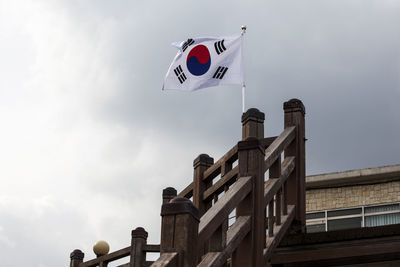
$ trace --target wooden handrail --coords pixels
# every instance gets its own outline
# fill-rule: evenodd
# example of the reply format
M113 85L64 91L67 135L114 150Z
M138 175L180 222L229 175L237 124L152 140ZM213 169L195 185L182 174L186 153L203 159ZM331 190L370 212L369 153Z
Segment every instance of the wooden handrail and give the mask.
M224 186L226 185L230 186L236 179L238 174L239 169L237 165L236 167L231 170L225 175L220 179L212 186L205 191L203 195L203 200L205 201L210 201L214 194L219 194L224 191Z
M207 253L203 259L197 267L211 267L224 266L224 264L241 242L250 230L251 226L251 216L240 216L230 228L227 233L227 243L225 249L221 252L211 252Z
M295 165L295 157L288 157L286 158L285 158L282 164L282 168L281 177L277 178L270 179L265 182L264 191L264 205L266 205L272 200L274 196L282 186L294 169Z
M144 247L143 251L148 252L160 252L160 245L156 245L146 244Z
M174 267L178 266L178 253L176 252L171 252L169 253L165 253L161 254L157 261L156 261L150 266L153 267Z
M198 243L203 244L215 231L229 215L239 202L243 200L251 190L252 185L251 181L253 177L240 177L233 185L221 198L218 202L217 202L201 217L199 225L199 230Z
M94 259L84 262L80 264L80 267L94 267L98 265L98 264L102 262L107 263L129 256L131 253L131 246L124 248ZM143 249L144 252L160 252L160 245L158 245L146 244Z
M283 237L287 232L295 216L295 206L293 205L289 205L288 208L288 214L282 216L282 224L275 226L273 234L273 236L267 239L267 243L263 253L264 255L264 260L266 263L271 256L275 248L276 248Z
M265 161L264 172L271 167L271 166L278 158L284 150L295 138L296 130L296 126L292 126L287 128L274 140L270 146L266 148L265 153Z
M265 149L273 143L278 136L273 136L275 137L268 137L260 139L260 144L263 149Z
M89 261L81 263L79 266L82 267L94 267L98 265L102 262L108 263L108 262L116 260L129 256L131 252L131 246L124 248L105 255Z
M215 178L220 172L220 169L223 163L227 162L231 162L232 164L236 159L237 161L237 154L238 148L237 150L237 145L236 145L233 147L215 163L204 172L203 176L203 180L207 180Z
M190 199L193 195L193 182L191 183L176 196L178 197L184 197Z

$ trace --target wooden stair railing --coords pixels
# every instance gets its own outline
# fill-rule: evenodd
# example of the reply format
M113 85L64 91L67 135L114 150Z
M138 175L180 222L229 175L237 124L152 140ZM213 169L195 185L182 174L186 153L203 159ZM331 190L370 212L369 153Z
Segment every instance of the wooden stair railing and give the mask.
M146 244L147 235L129 247L84 263L78 251L71 253L71 267L87 267L96 266L105 267L110 260L131 255L131 262L118 267L135 267L148 266L152 263L145 260L146 252L160 251L161 255L151 266L156 267L166 266L175 267L214 266L255 267L268 266L272 253L287 232L304 232L305 228L305 131L304 122L305 108L300 100L294 99L284 103L284 131L277 137L264 138L264 114L256 109L249 109L242 117L242 140L216 162L208 155L202 154L195 159L193 165L194 169L193 182L178 194L174 188L165 188L163 194L161 240L160 246ZM232 224L228 227L229 215L235 211L235 218ZM267 172L269 177L265 178Z
M284 122L285 130L277 137L263 138L263 126L264 114L255 109L251 109L242 116L242 135L243 141L239 142L214 164L214 160L204 153L194 160L194 181L181 192L178 197L192 198L201 218L197 223L198 232L191 235L191 240L198 245L191 253L195 254L196 262L191 265L180 265L178 259L175 266L226 266L228 258L233 266L267 266L272 253L283 237L289 231L304 231L305 217L305 192L304 181L305 177L304 120L305 109L301 101L295 99L284 103L285 118ZM236 221L228 228L228 216L236 207ZM169 259L181 257L179 250L176 246L173 253L177 253L172 258L172 252L168 252ZM161 257L153 266L163 266ZM270 179L263 179L267 171ZM182 224L180 229L186 229Z

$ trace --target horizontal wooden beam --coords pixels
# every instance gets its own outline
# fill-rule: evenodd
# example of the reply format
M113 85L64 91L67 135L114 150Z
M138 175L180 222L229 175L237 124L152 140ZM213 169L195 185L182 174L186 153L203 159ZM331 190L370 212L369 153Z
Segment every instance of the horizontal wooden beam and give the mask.
M296 132L296 126L292 126L287 128L275 139L271 145L266 148L265 153L265 162L264 171L265 171L271 167L271 166L289 144L294 140Z
M220 171L220 169L223 163L228 162L233 162L237 159L237 155L238 149L236 144L234 147L233 147L223 156L215 163L206 170L203 175L203 180L207 180L215 178L219 173Z
M199 225L199 234L198 239L199 247L208 239L210 238L217 228L221 225L223 221L227 219L232 210L248 195L252 188L252 177L242 177L237 180L227 192L201 217Z
M232 254L239 245L250 230L251 226L251 216L240 216L230 228L227 233L227 243L225 249L221 252L208 252L197 267L213 267L224 266L227 260Z
M143 250L146 252L160 252L160 245L157 245L147 244L145 245Z
M281 176L278 178L271 178L265 182L264 191L264 205L266 205L272 200L274 196L277 192L282 186L289 176L294 169L295 165L295 157L286 157L282 163L282 167Z
M239 171L239 167L237 166L231 170L203 193L203 201L210 201L214 194L219 194L224 191L224 187L227 183L227 185L231 185L237 177Z
M350 261L353 258L357 258L363 256L383 255L395 253L400 255L400 236L393 236L391 237L375 238L327 243L322 243L310 245L287 247L277 249L272 256L271 261L273 264L296 263L329 260L335 260L339 258L346 258Z
M281 219L282 220L280 225L274 225L274 229L272 237L267 238L267 242L266 247L264 250L264 263L268 262L269 259L281 240L287 232L295 216L295 206L293 205L288 205L288 213L287 215L283 215Z

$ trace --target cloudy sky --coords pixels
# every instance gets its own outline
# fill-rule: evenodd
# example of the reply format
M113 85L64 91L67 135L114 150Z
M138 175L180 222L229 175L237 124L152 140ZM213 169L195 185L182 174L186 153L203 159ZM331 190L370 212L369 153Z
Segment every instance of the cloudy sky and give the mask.
M245 64L248 107L256 107L266 113L265 131L267 136L277 135L282 131L283 119L282 103L291 98L300 98L306 107L307 173L314 174L400 163L400 117L398 109L400 94L400 2L396 0L346 0L324 1L319 0L247 1L182 1L30 0L0 0L0 254L4 267L26 266L43 267L65 266L69 265L69 253L76 248L83 249L86 260L95 257L90 247L99 239L106 239L114 250L130 245L130 230L142 225L149 231L149 243L159 243L161 191L169 185L180 190L192 180L192 161L199 153L207 153L217 159L240 139L241 86L227 86L206 89L191 93L161 90L163 78L176 51L170 44L194 36L229 35L240 32L240 26L246 24L248 29L245 39Z

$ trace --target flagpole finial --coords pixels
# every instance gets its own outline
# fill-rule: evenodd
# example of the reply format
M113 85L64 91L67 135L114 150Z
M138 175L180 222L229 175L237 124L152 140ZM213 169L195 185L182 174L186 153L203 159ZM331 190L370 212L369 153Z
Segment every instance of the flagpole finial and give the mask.
M246 34L247 26L246 25L242 25L241 28L242 32L242 36L245 32Z

